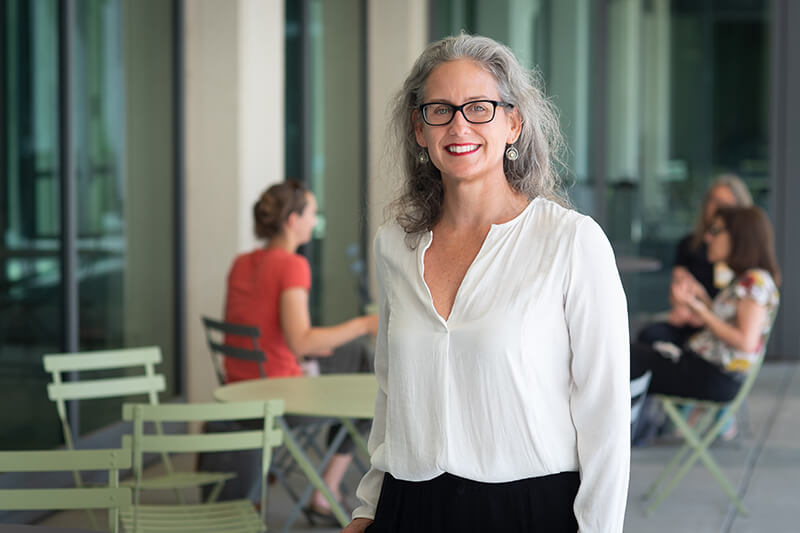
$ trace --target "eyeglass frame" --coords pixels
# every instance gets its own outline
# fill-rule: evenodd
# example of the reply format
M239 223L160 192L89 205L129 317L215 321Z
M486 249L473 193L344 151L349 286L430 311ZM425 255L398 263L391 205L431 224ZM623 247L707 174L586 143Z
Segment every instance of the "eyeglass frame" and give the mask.
M438 126L445 126L449 124L454 120L456 113L460 111L465 120L471 124L486 124L492 122L495 117L497 107L510 108L514 109L515 105L507 102L485 99L479 99L466 102L459 106L445 102L430 102L422 104L417 107L423 120L427 125L435 127ZM476 103L478 102L484 102L492 104L493 108L491 118L485 121L477 122L470 120L466 115L464 109L467 105ZM445 105L450 107L453 111L451 117L447 122L436 124L429 122L426 116L425 108L432 105Z
M706 227L705 233L706 233L712 237L715 237L729 230L728 229L728 228L724 226L716 226L712 225L707 228Z

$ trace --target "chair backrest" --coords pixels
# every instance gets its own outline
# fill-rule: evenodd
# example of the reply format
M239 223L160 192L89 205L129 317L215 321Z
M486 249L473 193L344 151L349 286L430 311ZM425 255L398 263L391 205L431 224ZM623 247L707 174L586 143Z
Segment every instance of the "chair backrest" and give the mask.
M129 509L131 505L131 488L119 487L119 470L130 468L132 463L130 450L122 449L99 449L93 450L4 451L0 451L0 472L44 472L48 473L70 471L108 471L108 486L91 488L33 488L0 489L0 510L56 510L79 509L109 509L109 531L118 531L119 511ZM36 477L44 482L53 479L50 476Z
M75 353L48 354L43 357L45 371L52 373L52 381L48 386L48 397L56 404L67 448L75 449L66 410L66 401L146 395L151 404L158 404L158 393L166 390L166 381L164 376L155 372L155 365L161 362L162 356L159 347L147 347ZM94 377L75 379L74 373L104 371L102 377ZM64 379L63 374L73 373L72 379ZM138 373L131 375L132 370Z
M263 402L247 402L155 405L141 404L124 404L122 419L133 422L133 434L123 436L123 447L133 449L133 466L136 482L134 494L135 508L138 507L139 491L143 468L143 454L148 453L194 453L262 449L261 476L261 519L265 519L267 485L266 478L271 460L272 448L282 444L283 434L275 423L275 417L282 415L285 409L282 398ZM198 422L229 421L240 421L254 419L263 419L263 427L254 430L240 425L231 425L231 431L208 433L184 433L167 435L147 432L145 424L151 422L155 424L181 422L188 426ZM134 515L134 532L136 520Z
M205 328L206 336L214 368L221 386L226 383L224 366L220 356L229 357L263 364L266 360L266 355L259 346L260 329L256 326L236 324L216 320L203 316L202 320ZM246 340L245 344L252 344L252 348L230 345L230 337L239 337ZM265 377L262 364L257 364L261 378Z
M645 401L646 399L646 395L652 375L652 371L648 370L644 374L630 381L631 407L631 429L633 434Z

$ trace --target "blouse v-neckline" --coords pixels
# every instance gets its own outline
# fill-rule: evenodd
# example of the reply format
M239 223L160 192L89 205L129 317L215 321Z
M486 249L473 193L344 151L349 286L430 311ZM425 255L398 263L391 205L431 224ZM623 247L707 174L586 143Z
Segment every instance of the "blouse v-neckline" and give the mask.
M452 305L446 318L441 315L437 309L430 288L425 279L425 256L433 241L433 232L430 230L424 234L424 243L418 247L418 251L417 257L419 278L427 294L428 298L427 304L431 309L438 320L445 328L449 329L452 320L457 308L462 287L465 285L475 264L480 260L492 236L499 231L507 230L515 226L519 221L523 219L532 208L533 204L540 198L535 198L529 202L521 212L511 219L505 222L497 224L491 224L488 232L480 246L477 253L470 263L456 290Z

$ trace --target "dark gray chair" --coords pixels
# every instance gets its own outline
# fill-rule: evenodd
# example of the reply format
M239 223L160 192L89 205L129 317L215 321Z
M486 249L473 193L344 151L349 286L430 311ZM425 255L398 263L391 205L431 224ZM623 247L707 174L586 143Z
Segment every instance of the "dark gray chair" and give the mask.
M216 320L203 316L202 319L213 365L220 385L226 384L223 356L260 363L266 362L266 356L259 346L260 331L257 326L234 324ZM239 347L226 344L227 336L232 336L245 338L252 342L253 349ZM259 371L262 378L266 377L261 364L258 364Z
M266 362L267 356L259 345L260 329L256 326L230 323L201 316L213 365L220 385L224 385L226 381L223 357L230 357L242 360L257 362L261 378L265 378L262 363ZM237 480L227 484L220 498L225 499L241 497L242 490L253 495L259 488L260 479L252 477L252 466L255 456L251 459L245 456L246 452L241 452L237 455L231 454L200 455L199 466L205 470L212 469L237 472L238 476ZM313 450L318 457L323 457L324 452L317 443L317 437L332 421L315 421L305 423L291 423L292 431L298 444L306 450ZM281 484L293 500L296 501L301 497L290 485L288 477L294 469L295 463L285 448L281 447L273 456L270 472ZM243 338L252 343L253 349L226 344L230 336ZM229 430L222 424L208 424L204 431L212 432ZM306 513L307 519L313 524L313 518Z

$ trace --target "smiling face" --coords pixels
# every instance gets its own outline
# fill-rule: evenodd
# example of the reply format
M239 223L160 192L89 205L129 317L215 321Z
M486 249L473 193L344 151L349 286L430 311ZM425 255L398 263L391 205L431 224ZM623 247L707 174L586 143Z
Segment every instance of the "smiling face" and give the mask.
M517 111L498 106L493 121L483 124L473 124L467 121L461 112L456 112L450 124L439 126L425 124L418 110L413 111L417 144L428 149L431 162L441 171L444 179L475 179L498 173L503 176L503 159L506 145L515 142L519 135L521 127ZM458 59L441 64L432 71L426 81L423 103L441 102L459 106L467 102L478 100L501 100L494 77L475 62L467 59Z
M723 220L719 217L714 217L711 224L705 234L704 239L707 245L707 258L709 262L714 263L727 261L731 253L731 240L730 233L727 229Z

